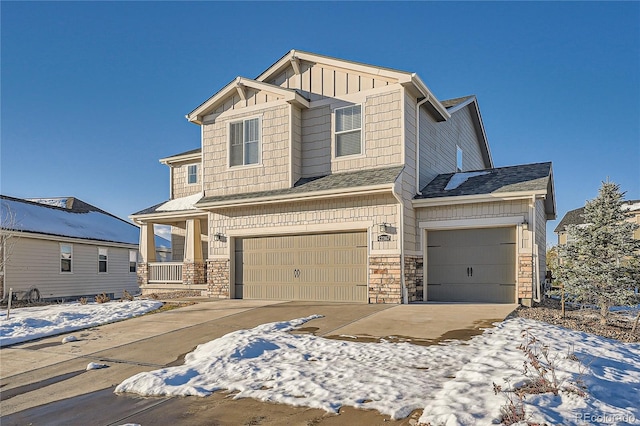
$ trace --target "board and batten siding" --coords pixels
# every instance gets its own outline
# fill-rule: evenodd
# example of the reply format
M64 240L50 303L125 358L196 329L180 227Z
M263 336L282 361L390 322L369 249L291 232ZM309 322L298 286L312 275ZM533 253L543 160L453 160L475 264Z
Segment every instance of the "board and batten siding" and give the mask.
M300 65L301 74L295 74L291 66L267 82L284 88L299 89L303 95L312 101L343 96L371 89L383 87L396 82L395 79L380 76L317 63L313 63L302 61Z
M46 299L79 296L91 296L103 293L113 293L116 298L121 298L125 289L132 294L140 293L135 272L129 272L129 248L116 247L95 243L63 242L73 246L72 263L72 273L60 273L60 241L55 241L21 236L16 238L6 270L5 288L13 288L14 292L26 291L34 287L40 291L41 297ZM107 273L98 273L98 247L108 249Z
M486 169L480 147L480 142L471 117L470 105L453 113L450 119L444 122L436 122L430 114L422 107L420 111L420 189L425 186L439 174L456 172L456 145L463 149L463 171Z

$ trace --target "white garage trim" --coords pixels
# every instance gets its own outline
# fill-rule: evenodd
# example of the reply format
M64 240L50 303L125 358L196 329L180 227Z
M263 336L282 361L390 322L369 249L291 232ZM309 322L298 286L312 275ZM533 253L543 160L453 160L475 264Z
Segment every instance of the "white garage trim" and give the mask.
M436 230L459 229L472 228L493 227L519 225L525 222L525 218L522 214L517 216L510 216L489 218L473 219L461 219L419 222L419 229Z

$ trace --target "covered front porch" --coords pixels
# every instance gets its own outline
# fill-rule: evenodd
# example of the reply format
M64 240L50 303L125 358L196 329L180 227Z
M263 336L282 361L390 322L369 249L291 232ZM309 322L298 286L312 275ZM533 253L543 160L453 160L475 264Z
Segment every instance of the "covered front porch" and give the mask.
M206 214L181 218L136 218L136 222L140 225L140 239L137 272L138 284L143 295L154 293L159 293L181 291L192 291L204 295L208 295L206 261L208 250L208 220ZM156 256L154 241L154 231L155 225L171 225L172 261L159 261Z

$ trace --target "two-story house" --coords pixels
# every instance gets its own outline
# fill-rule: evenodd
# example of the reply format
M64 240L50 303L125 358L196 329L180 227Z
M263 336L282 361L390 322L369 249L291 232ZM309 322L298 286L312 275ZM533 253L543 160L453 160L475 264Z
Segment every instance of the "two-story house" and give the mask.
M384 303L405 303L416 301L528 302L539 295L539 284L544 277L546 220L556 218L551 163L544 163L495 168L475 95L440 102L416 74L292 50L254 79L237 77L186 116L188 120L201 128L201 148L161 159L170 169L171 183L170 200L130 216L141 226L139 283L144 293L164 289L195 289L210 297ZM154 224L172 225L174 263L154 263L151 240Z

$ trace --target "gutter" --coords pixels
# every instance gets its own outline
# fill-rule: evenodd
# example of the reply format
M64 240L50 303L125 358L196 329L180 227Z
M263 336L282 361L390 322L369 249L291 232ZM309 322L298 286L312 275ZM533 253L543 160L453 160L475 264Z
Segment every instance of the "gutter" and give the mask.
M546 195L546 191L520 191L518 192L510 192L474 195L441 197L418 199L413 199L412 202L413 207L432 207L446 205L454 205L474 203L490 202L503 201L517 199L526 199L533 196L536 197L543 197Z

